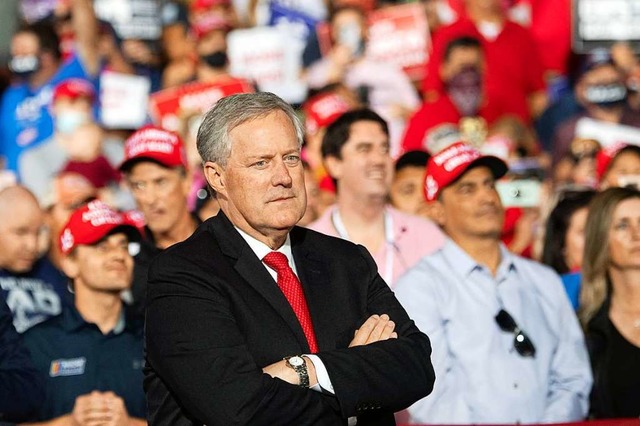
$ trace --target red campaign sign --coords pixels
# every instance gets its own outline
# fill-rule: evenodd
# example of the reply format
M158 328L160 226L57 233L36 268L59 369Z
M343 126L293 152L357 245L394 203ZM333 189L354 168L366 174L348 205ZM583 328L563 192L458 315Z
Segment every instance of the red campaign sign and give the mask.
M394 64L403 69L412 80L421 80L424 76L430 45L430 34L423 6L418 3L414 3L375 10L368 15L368 32L367 55L380 62Z
M430 35L423 5L417 3L395 6L372 11L367 15L368 25L368 36L366 48L366 56L380 62L393 64L402 69L414 81L423 80L431 44ZM332 46L329 24L322 22L315 27L322 56L327 55Z
M220 98L239 93L254 93L254 87L245 80L235 78L226 82L210 83L193 82L178 87L166 89L155 93L150 96L149 105L151 117L156 124L168 130L179 131L179 118L182 113L189 112L204 112L211 108Z

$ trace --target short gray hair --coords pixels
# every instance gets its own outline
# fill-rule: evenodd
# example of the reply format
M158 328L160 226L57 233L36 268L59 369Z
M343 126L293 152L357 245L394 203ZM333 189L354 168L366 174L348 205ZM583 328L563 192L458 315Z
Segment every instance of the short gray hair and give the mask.
M261 92L262 93L238 94L223 98L212 108L206 113L197 133L197 148L203 162L210 161L225 166L231 151L231 140L228 134L236 127L248 121L263 117L273 112L282 111L288 116L294 127L299 145L301 148L304 134L302 123L291 106L273 93Z

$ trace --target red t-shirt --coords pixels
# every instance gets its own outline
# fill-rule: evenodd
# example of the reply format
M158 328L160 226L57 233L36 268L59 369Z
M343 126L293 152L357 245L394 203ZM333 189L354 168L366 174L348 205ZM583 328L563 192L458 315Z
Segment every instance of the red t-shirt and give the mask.
M424 102L421 106L411 117L408 121L402 141L402 152L406 152L412 150L424 150L429 151L426 144L426 137L430 130L442 124L453 124L457 126L462 117L457 109L448 96L444 95L440 95L437 100ZM481 108L478 115L486 120L488 124L491 124L503 114L499 107L496 103L490 104L485 103Z
M531 35L527 29L511 21L505 21L501 31L495 40L488 40L479 32L475 25L469 18L464 17L450 25L442 27L436 31L433 42L433 52L427 67L427 74L423 82L422 88L424 93L431 92L442 93L443 85L438 72L448 43L457 37L468 36L477 38L481 43L485 52L486 68L484 79L484 85L488 105L499 104L502 111L516 115L526 123L530 123L530 115L527 99L529 95L541 90L545 90L542 65Z

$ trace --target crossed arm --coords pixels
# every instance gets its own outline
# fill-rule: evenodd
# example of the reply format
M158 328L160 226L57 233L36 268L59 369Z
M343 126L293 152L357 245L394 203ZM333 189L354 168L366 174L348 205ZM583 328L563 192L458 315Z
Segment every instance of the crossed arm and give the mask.
M355 331L354 337L349 346L350 347L361 346L398 337L394 330L396 325L387 314L370 316L361 327ZM266 366L262 369L264 373L268 374L272 377L281 379L291 384L299 385L299 376L295 371L287 367L284 360ZM303 357L306 363L309 376L309 383L310 387L314 386L318 381L315 366L307 356Z

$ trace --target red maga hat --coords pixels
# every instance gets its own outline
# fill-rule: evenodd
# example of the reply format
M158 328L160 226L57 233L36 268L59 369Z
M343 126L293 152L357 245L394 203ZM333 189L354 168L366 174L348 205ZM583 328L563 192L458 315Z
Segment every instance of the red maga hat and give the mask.
M336 93L324 93L311 98L302 106L305 113L305 124L307 132L312 134L317 133L320 129L328 126L336 120L342 114L352 109L350 104L343 97Z
M78 78L72 78L63 81L56 86L53 93L53 102L54 102L61 98L66 97L74 100L80 98L86 98L92 102L96 99L96 94L94 86L86 80Z
M178 135L174 133L155 126L145 126L129 137L125 142L125 157L123 163L119 166L119 170L125 172L136 162L143 159L155 161L166 167L172 168L180 166L187 169L187 164L186 155L183 142Z
M426 201L433 201L437 199L442 190L452 183L465 173L470 167L480 165L487 166L492 172L495 178L497 179L505 175L508 170L507 164L502 160L497 157L484 155L479 151L473 147L462 142L457 142L442 150L430 158L427 165L424 190Z
M61 252L66 255L79 245L92 245L97 243L108 235L118 231L126 233L131 240L140 240L141 236L136 226L123 215L110 207L100 200L94 200L74 211L69 220L60 233L59 240Z

